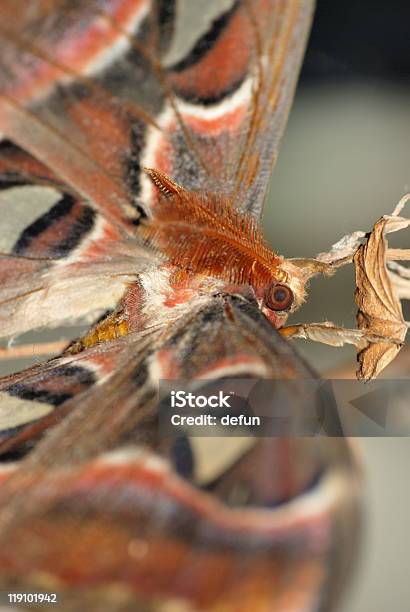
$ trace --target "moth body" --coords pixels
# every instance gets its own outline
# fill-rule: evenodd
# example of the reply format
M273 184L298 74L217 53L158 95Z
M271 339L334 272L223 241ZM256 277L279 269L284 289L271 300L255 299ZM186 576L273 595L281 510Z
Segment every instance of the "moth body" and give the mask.
M146 169L160 193L152 218L143 225L142 230L148 245L161 252L175 269L168 276L169 286L166 290L163 305L167 307L176 307L202 293L224 292L233 293L252 292L260 309L277 329L285 323L289 312L297 309L304 300L305 282L300 269L273 251L266 242L255 220L249 215L242 214L235 208L231 199L223 194L189 192L158 171Z

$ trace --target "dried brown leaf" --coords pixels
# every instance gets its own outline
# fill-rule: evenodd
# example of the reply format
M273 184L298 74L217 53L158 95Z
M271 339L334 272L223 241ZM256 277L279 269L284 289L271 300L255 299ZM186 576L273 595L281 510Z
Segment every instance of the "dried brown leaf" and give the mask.
M384 340L376 342L370 342L358 352L359 368L357 374L358 378L368 380L377 376L396 356L400 350L405 338L408 328L402 313L401 303L386 264L387 246L386 233L397 231L410 225L410 220L394 215L383 217L376 223L366 242L357 249L353 259L355 267L356 283L355 301L358 307L357 322L358 328L365 333L377 336Z

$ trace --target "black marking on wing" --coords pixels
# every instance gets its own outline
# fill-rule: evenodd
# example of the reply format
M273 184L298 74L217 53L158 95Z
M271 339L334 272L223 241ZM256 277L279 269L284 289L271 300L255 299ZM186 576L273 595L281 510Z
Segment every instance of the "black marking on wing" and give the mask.
M248 75L244 74L236 81L230 85L225 89L221 91L216 95L205 97L200 97L194 94L190 95L189 93L182 90L178 89L178 97L183 100L197 105L201 105L206 107L218 104L224 100L228 97L234 94L241 86L244 82L247 76Z
M73 197L67 194L65 194L52 208L43 215L37 219L24 230L17 241L13 248L13 252L17 254L23 254L31 244L33 240L55 223L67 215L72 209L75 202Z
M157 0L157 9L158 23L160 30L160 39L159 43L160 47L160 52L166 51L173 34L176 15L176 0Z
M64 257L72 251L76 247L77 247L84 235L88 233L93 227L96 214L95 210L89 206L85 206L81 216L73 226L69 235L59 244L53 250L53 254L59 257Z
M65 402L85 391L98 380L92 371L82 367L65 365L44 371L43 367L35 368L33 374L26 380L12 384L2 390L6 393L22 400L44 403L50 406L49 413L40 416L35 409L31 415L24 406L22 414L26 415L25 421L0 432L0 448L1 462L7 454L17 452L20 458L32 449L43 435L45 431L61 418L64 410ZM18 422L20 408L18 404L13 408Z
M213 21L208 31L199 38L187 56L169 68L170 71L175 72L181 72L194 65L199 61L211 50L213 46L225 29L230 20L237 10L239 5L238 1L233 4L233 6Z
M130 154L126 162L126 180L132 195L132 203L139 214L138 218L133 220L133 225L139 225L141 220L147 217L145 209L138 201L141 190L141 174L142 170L141 165L141 156L144 150L145 142L146 126L141 123L143 122L135 122L132 129L131 138Z
M15 462L21 460L24 456L26 454L27 448L21 448L19 449L13 450L9 452L7 452L1 455L0 460L2 464L10 462ZM2 439L1 435L0 434L0 443Z
M146 361L144 361L139 365L137 370L135 372L133 378L134 383L137 388L141 388L142 387L148 382L149 378L149 372L148 365Z
M190 479L193 477L195 464L194 457L189 438L184 434L182 434L176 438L172 442L170 450L170 455L175 469L178 474L186 479Z
M15 383L6 389L8 394L23 399L46 403L54 406L58 406L69 399L80 393L96 382L96 378L93 372L87 369L77 366L60 366L48 372L46 378L44 375L31 383Z
M6 157L9 153L13 153L17 148L17 146L11 141L6 138L0 141L0 153L2 157Z
M0 191L6 190L15 187L20 187L29 184L31 184L16 173L8 173L6 174L0 175Z
M34 241L41 238L42 234L56 226L58 222L63 222L71 212L76 202L72 195L64 194L60 200L48 211L43 215L37 219L24 230L13 247L13 253L20 255L26 254L34 245ZM67 228L67 233L58 232L56 236L56 241L47 248L47 255L57 258L62 258L68 255L80 242L85 235L93 228L96 214L94 209L86 205L82 205L82 209L79 215Z
M54 393L43 389L27 388L21 384L17 384L8 390L9 394L17 396L21 399L46 403L56 406L61 404L72 397L70 393Z

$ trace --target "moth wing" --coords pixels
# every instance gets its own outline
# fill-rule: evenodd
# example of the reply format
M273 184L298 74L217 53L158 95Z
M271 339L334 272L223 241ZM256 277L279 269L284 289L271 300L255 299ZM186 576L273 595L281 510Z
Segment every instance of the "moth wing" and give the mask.
M9 142L2 142L0 149L0 337L12 337L32 329L76 321L89 322L115 306L137 274L150 265L155 265L155 258L151 255L150 260L142 247L124 237L121 226L106 219L98 209L59 179L49 168Z
M120 269L113 252L134 233L141 216L148 215L159 194L142 168L147 165L166 172L187 188L209 190L231 195L239 208L259 214L270 165L286 116L309 23L310 2L277 0L228 3L223 11L212 2L204 10L199 28L191 33L189 10L181 4L154 5L145 0L78 4L19 0L2 4L0 76L0 131L16 143L3 142L0 146L0 186L9 189L17 184L39 184L58 191L60 198L35 218L31 195L27 195L27 214L32 220L8 246L14 251L1 261L0 313L4 335L12 335L40 325L59 322L103 311L118 299L128 278L119 274L128 266L128 249ZM102 261L103 272L91 280L89 265ZM71 272L84 274L77 291ZM106 274L115 286L110 300ZM135 261L145 257L134 248ZM2 236L12 234L7 227Z
M0 67L0 129L11 139L42 161L74 188L101 208L108 218L117 220L121 214L136 221L143 214L148 214L158 194L141 169L145 166L164 172L188 189L215 191L229 195L240 209L259 215L292 97L309 27L312 9L312 0L245 0L220 4L208 2L200 19L193 19L187 3L152 4L146 0L98 1L71 6L67 2L20 1L6 2L0 33L3 51ZM191 27L194 22L198 25L194 35Z
M132 205L124 170L131 156L132 120L133 113L145 115L138 105L132 105L132 111L97 80L96 75L103 71L109 58L115 61L117 47L124 47L124 35L117 30L125 24L138 30L148 10L148 2L136 0L132 2L91 2L73 7L71 3L34 0L30 2L5 2L2 8L2 22L0 30L2 53L0 72L0 128L4 135L42 162L74 189L100 209L101 214L113 222L121 224L126 213L135 219L139 217L139 211ZM118 18L118 25L110 25L110 20Z
M93 398L98 395L98 389L101 384L113 385L112 379L130 358L129 337L119 337L114 340L77 350L76 343L72 343L68 349L59 356L16 373L0 378L0 456L7 453L25 454L33 448L49 429L53 428L85 402L85 396ZM97 403L90 411L90 423L98 417L94 414ZM110 397L113 402L119 399L110 391ZM133 354L138 354L138 350L133 346ZM89 440L84 446L91 446ZM67 443L74 443L71 438Z
M193 143L200 153L198 157L202 164L191 162L191 168L185 167L184 155L175 148L176 173L171 164L167 159L168 168L153 167L168 172L185 186L226 193L239 209L256 217L261 215L271 172L277 158L279 147L291 104L310 28L314 4L313 0L244 0L239 2L231 2L223 13L214 18L185 55L181 51L177 61L171 62L167 70L175 97L175 103L184 125L188 127ZM207 186L207 169L217 188ZM173 141L181 141L177 129Z
M230 451L205 484L186 470L188 452L196 469L202 454L191 439L181 448L158 436L156 371L169 378L188 372L192 379L271 375L286 380L296 375L314 376L310 369L269 325L251 301L238 296L221 296L187 315L184 325L176 324L170 336L149 338L150 353L144 342L130 345L117 362L115 378L100 381L66 402L74 408L61 424L55 426L22 463L3 467L1 497L7 500L0 515L0 563L4 583L41 585L57 578L65 596L82 608L85 598L98 608L98 597L108 598L110 610L121 609L125 602L158 609L171 602L197 609L221 606L229 610L243 604L247 610L283 609L282 601L301 603L307 608L320 595L325 602L333 599L348 564L355 531L356 488L353 464L345 440L321 440L253 439L252 444L238 447L236 438L221 438L218 443ZM329 572L329 562L335 536L340 543L338 572ZM20 504L23 489L26 503Z

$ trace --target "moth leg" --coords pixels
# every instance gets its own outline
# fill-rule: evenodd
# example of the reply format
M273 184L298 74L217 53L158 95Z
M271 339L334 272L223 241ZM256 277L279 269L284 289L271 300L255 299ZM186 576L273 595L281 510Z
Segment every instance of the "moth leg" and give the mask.
M362 350L370 343L382 342L401 345L401 339L389 338L364 330L356 329L352 329L336 326L331 322L325 321L320 323L305 323L286 326L279 330L282 336L289 339L301 339L310 340L336 347L340 347L346 344L354 345L358 350Z

